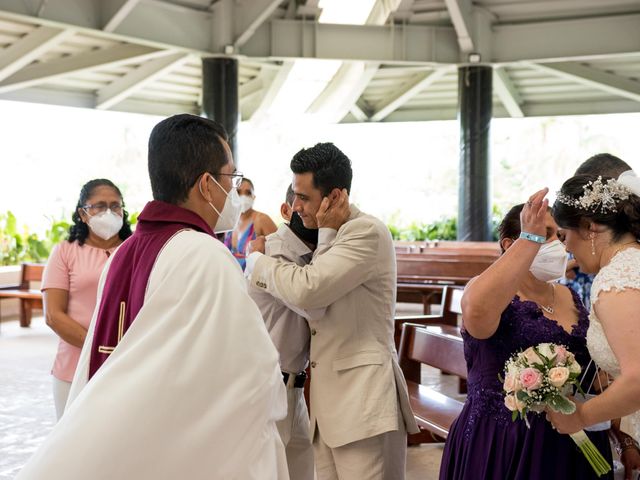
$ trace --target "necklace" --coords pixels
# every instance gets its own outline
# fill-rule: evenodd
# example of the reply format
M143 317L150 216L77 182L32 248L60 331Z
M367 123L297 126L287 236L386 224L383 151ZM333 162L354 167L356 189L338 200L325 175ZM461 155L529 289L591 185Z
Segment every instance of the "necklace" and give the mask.
M541 309L545 312L549 314L553 314L554 313L555 293L555 284L551 283L552 291L552 297L551 304L549 305L545 305L536 302Z

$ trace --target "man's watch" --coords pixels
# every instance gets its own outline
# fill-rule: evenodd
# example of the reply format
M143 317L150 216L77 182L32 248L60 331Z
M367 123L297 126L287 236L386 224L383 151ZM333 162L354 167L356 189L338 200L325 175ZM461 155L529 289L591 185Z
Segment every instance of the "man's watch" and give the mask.
M625 436L623 439L614 445L614 448L617 454L620 455L625 451L631 448L635 448L640 450L640 447L637 441L630 436Z

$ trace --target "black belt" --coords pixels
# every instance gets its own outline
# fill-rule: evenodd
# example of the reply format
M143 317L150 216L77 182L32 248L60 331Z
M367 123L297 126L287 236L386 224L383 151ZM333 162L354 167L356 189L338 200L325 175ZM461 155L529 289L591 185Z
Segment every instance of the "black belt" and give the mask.
M294 388L303 388L305 384L307 376L305 371L296 374L294 382ZM283 378L285 385L287 384L290 376L291 375L287 372L282 372Z

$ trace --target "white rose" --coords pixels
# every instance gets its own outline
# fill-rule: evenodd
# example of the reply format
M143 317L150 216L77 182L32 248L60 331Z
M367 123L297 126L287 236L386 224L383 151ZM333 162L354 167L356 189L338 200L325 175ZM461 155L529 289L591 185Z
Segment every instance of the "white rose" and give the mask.
M549 343L541 343L537 348L539 354L545 357L546 357L547 360L551 360L555 358L556 354L551 348L551 344Z
M570 373L575 374L579 374L581 371L581 367L579 363L574 359L574 360L569 363L568 363L567 367L568 367Z
M563 386L565 384L569 377L570 372L568 368L564 367L555 367L550 369L548 373L549 381L553 386L558 388Z
M543 362L539 355L536 352L533 347L528 347L522 354L522 355L529 365L536 364L534 363L542 364Z
M506 407L511 411L522 411L522 410L525 406L525 404L517 399L515 395L511 394L507 394L504 401Z
M509 373L506 376L504 383L504 390L509 393L513 392L517 389L518 383L517 374L513 374Z

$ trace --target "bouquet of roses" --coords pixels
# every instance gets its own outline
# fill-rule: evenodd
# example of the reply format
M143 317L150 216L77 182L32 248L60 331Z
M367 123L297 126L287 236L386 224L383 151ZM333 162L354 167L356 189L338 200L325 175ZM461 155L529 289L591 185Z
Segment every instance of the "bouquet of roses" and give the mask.
M528 411L541 412L548 408L564 414L573 414L576 409L575 403L567 397L572 393L574 386L581 391L579 377L582 370L574 355L563 346L550 343L542 343L513 355L505 364L503 386L505 393L505 405L512 413L513 421L519 416L530 427L527 415ZM602 475L610 471L611 467L584 432L580 431L571 436L598 475Z

